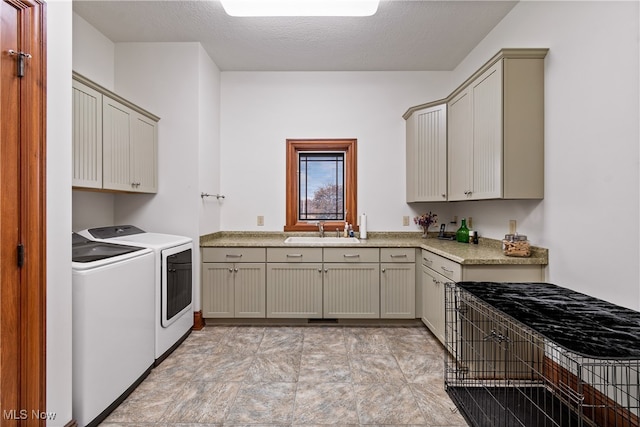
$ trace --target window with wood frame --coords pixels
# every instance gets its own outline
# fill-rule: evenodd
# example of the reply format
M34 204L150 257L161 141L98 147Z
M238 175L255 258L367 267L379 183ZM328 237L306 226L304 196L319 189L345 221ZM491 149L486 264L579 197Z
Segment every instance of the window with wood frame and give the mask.
M326 233L336 230L343 230L345 221L357 228L354 222L357 214L357 155L355 139L336 139L316 140L288 139L286 150L286 223L283 231L318 231L318 222L323 222Z

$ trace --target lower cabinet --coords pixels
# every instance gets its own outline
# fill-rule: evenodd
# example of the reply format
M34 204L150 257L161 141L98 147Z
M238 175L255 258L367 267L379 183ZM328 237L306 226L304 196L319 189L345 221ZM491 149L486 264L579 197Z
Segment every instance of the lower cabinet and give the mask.
M254 318L265 317L265 265L256 263L231 264L203 263L203 318Z
M423 265L421 279L422 283L422 321L443 344L445 340L445 283L451 281L442 275Z
M544 280L544 266L540 265L515 264L477 265L463 265L423 249L421 253L422 275L422 321L441 342L445 344L445 289L446 283L464 281L513 282L539 282Z
M322 318L322 263L312 264L302 263L298 264L267 264L267 310L266 317L271 318Z
M204 318L265 318L266 281L265 249L251 248L204 248L202 255L202 306ZM235 262L223 262L232 260Z
M380 264L367 263L347 264L329 263L324 265L324 318L380 318Z
M380 317L388 319L414 319L416 316L416 289L415 248L381 248L381 254L380 295Z
M359 318L363 319L380 317L380 271L379 256L380 250L376 248L324 248L323 253L324 266L323 271L323 318Z

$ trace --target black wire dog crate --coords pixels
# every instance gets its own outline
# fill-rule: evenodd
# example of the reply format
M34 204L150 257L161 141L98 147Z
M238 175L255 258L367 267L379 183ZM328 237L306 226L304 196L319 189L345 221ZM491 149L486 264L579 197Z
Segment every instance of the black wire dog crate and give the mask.
M576 426L639 427L640 410L640 313L547 283L507 283L462 282L447 284L445 299L446 346L445 359L445 389L470 425L483 427L542 426L572 427Z

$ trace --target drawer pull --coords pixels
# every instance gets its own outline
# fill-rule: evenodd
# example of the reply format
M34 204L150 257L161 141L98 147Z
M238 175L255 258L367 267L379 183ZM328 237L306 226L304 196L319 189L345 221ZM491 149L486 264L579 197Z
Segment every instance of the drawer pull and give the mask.
M441 269L447 273L452 274L453 274L453 270L449 270L447 269L443 266L441 266Z
M344 254L343 257L348 258L358 258L361 256L358 254Z
M434 261L427 258L423 257L423 260L427 263L432 264L433 262Z
M303 256L303 254L286 254L286 257L289 258L302 258Z
M226 254L226 257L229 258L240 258L244 255L240 254Z
M390 257L393 258L407 258L407 254L391 254Z

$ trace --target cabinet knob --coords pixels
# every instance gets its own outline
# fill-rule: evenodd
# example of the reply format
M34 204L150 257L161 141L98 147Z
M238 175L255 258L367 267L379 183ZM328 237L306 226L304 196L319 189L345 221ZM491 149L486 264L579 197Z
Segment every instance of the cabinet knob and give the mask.
M230 272L233 272L233 268L228 268L229 273Z
M383 268L381 271L383 272L381 273L385 273L386 271L387 270Z
M441 194L442 198L446 198L446 194L444 193Z
M237 273L238 272L238 268L234 268L234 272Z

